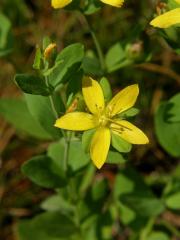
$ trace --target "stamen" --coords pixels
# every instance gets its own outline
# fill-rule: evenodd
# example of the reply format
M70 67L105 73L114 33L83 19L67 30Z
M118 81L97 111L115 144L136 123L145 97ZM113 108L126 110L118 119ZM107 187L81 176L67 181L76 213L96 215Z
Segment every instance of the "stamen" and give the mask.
M121 130L117 128L111 127L112 130L118 133L122 134L122 133L124 130L124 128L122 132Z
M129 130L132 131L132 129L128 128L128 127L123 125L123 124L118 123L112 119L106 118L107 120L115 124L116 125Z

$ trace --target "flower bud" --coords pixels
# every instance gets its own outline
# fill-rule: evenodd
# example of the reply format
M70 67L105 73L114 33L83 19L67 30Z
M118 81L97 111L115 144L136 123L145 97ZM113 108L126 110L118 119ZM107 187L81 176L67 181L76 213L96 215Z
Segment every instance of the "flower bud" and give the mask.
M57 46L56 43L50 43L46 48L44 51L44 57L45 59L49 59L52 54L55 48L56 50Z

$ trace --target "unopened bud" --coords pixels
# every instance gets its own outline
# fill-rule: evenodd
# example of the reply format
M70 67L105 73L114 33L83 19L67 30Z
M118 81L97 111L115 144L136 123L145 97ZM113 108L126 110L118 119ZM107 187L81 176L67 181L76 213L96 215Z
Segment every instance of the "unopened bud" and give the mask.
M142 56L143 50L143 42L141 41L137 42L134 43L130 44L129 43L126 47L126 50L128 58L133 59L138 59Z
M156 11L158 15L161 15L163 12L164 14L164 12L167 8L167 4L163 2L159 2L156 6Z
M75 98L67 110L66 113L74 112L77 108L78 107L78 103L79 99L77 98Z
M44 58L47 59L50 57L54 49L58 48L57 47L56 43L52 43L48 45L44 51Z

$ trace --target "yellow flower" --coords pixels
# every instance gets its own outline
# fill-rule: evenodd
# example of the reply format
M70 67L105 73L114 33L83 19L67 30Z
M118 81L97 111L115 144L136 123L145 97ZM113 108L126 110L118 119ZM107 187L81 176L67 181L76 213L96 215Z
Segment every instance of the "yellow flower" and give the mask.
M52 7L57 9L58 8L62 8L66 6L72 2L72 0L52 0L51 3ZM124 2L124 0L99 0L102 2L106 4L113 5L111 6L117 7L121 7Z
M180 22L180 7L179 7L177 8L176 8L165 13L159 16L158 16L150 22L151 25L155 27L163 28L167 28L173 26L171 25L179 24ZM177 3L180 4L180 0L176 0Z
M68 130L79 131L83 131L95 128L96 130L92 138L90 146L90 156L96 167L100 169L106 160L110 145L111 139L111 132L119 136L128 142L134 144L147 144L149 141L146 135L139 129L129 122L117 117L117 115L129 109L134 105L136 100L139 93L139 89L137 84L132 85L127 87L114 96L110 102L105 106L105 102L102 89L98 82L89 77L84 77L82 84L82 92L88 109L90 113L80 112L74 112L68 113L58 119L55 124L56 127Z

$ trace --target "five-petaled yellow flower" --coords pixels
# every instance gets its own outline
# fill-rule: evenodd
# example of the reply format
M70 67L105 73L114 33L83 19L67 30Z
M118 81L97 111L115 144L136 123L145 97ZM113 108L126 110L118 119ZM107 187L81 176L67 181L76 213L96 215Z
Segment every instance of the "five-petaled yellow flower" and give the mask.
M83 131L91 129L96 129L91 141L90 148L90 156L96 167L100 169L106 160L110 145L111 139L111 133L117 134L119 136L123 139L132 144L147 144L149 141L146 135L138 128L129 122L117 117L117 115L129 109L134 105L136 100L139 93L139 89L137 84L131 85L127 87L114 96L110 102L105 106L105 102L103 92L101 87L98 82L89 77L85 77L82 82L82 91L85 102L90 113L84 112L73 112L67 113L63 116L56 120L55 126L63 129L77 131Z
M62 8L66 6L72 2L74 0L53 0L51 1L52 7L53 7L57 9L58 8ZM121 7L124 2L124 0L99 0L102 2L106 4L113 5L111 6L117 7Z
M176 8L165 13L159 16L158 16L150 22L151 25L155 27L163 28L167 28L173 26L171 25L180 24L180 7L179 7L177 8ZM174 0L179 4L180 4L180 0Z

